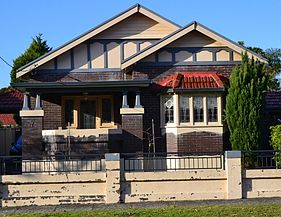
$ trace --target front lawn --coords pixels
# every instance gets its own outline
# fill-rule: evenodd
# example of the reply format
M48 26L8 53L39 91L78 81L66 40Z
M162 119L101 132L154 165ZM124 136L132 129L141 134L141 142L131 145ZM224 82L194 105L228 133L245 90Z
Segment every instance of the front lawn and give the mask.
M143 217L151 216L152 217L171 216L178 217L182 216L183 217L190 216L194 217L217 216L227 216L244 217L249 216L253 217L260 216L281 216L281 205L228 205L220 206L201 206L179 207L174 206L174 207L159 208L137 209L115 210L107 210L85 211L78 211L51 213L40 213L24 214L2 215L0 216L25 217L106 217L110 217L114 216L119 217L128 217L132 216Z

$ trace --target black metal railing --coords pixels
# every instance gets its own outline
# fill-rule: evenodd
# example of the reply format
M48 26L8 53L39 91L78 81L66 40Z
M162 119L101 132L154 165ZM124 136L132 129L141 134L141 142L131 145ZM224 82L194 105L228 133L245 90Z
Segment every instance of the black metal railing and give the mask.
M124 154L121 154L121 158L123 158L123 170L127 172L164 171L192 170L193 169L224 169L224 157L223 153L184 153L145 153L135 154L137 153L132 154L128 153Z
M18 156L0 156L0 175L8 175L30 173L44 173L59 172L63 173L64 172L83 172L90 171L94 172L103 171L105 167L104 164L104 155L98 154L89 154L85 155L75 155L65 156L59 155L37 156L30 156L26 157Z
M275 150L254 150L252 151L242 151L242 160L243 168L248 169L272 169L281 168L281 151Z

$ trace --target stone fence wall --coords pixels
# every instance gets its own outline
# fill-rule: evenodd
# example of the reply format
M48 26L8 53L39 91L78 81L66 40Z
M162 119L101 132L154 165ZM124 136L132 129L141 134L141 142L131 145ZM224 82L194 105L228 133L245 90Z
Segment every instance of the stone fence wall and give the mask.
M221 169L199 169L171 171L172 170L153 172L126 172L121 169L124 163L119 154L106 154L105 159L105 170L94 172L73 172L61 173L55 172L34 174L30 173L21 175L9 175L1 176L1 203L2 207L37 205L81 204L108 203L121 203L157 201L197 200L226 199L254 198L263 197L281 197L281 170L277 169L261 170L245 170L241 169L241 152L237 151L230 151L225 153L225 166Z

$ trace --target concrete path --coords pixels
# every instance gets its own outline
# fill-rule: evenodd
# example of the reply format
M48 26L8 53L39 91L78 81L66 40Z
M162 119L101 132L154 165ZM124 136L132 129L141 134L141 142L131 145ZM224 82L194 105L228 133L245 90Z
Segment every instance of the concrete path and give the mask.
M200 201L188 201L166 202L144 202L136 203L118 204L104 205L106 204L72 205L46 206L32 206L12 208L4 208L0 209L0 215L7 214L17 214L38 212L42 213L51 212L74 211L91 210L115 210L119 209L138 208L158 208L170 206L202 206L225 205L239 205L268 204L281 204L281 198L263 198L261 199L252 199L230 200L222 200Z

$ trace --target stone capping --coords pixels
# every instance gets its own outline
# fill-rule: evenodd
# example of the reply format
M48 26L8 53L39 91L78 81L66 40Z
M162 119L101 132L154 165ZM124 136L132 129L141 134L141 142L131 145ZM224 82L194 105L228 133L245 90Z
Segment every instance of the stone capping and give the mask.
M44 115L44 111L42 110L21 110L20 113L20 117L43 117Z
M105 156L105 160L108 161L119 161L120 159L120 153L106 153Z
M241 158L241 151L225 151L225 158Z
M130 114L128 115L133 114L144 114L144 108L120 108L120 113L121 115L126 114Z

